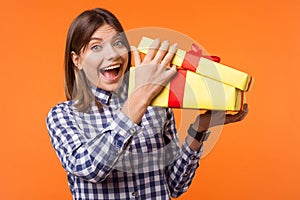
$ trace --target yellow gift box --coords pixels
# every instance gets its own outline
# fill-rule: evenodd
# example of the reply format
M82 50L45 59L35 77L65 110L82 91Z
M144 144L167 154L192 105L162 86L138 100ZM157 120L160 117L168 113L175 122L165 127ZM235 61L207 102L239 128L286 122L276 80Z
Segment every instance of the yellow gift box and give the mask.
M221 110L236 111L242 109L242 106L245 102L245 92L233 87L214 80L200 75L191 71L179 69L176 74L172 79L152 102L151 106L166 107L179 108L196 109L217 110ZM129 77L129 94L134 90L135 86L135 67L131 67Z
M151 103L152 106L178 108L196 109L215 110L236 111L241 110L243 105L246 101L246 92L250 89L253 84L253 78L245 73L227 66L219 63L212 60L213 57L206 56L202 56L201 50L193 43L191 52L178 49L171 63L177 66L177 73L158 95ZM153 40L144 36L137 48L143 54L147 54L148 50L152 44ZM129 77L129 94L135 89L135 68L131 66Z
M215 62L210 59L200 56L194 65L195 67L188 62L192 62L192 58L188 55L187 56L187 51L182 50L178 49L171 63L175 65L180 68L184 68L188 70L193 71L201 75L223 83L231 86L243 91L249 91L253 83L253 78L246 73L233 68L227 66L217 62ZM149 48L153 41L152 39L143 36L137 48L141 53L146 54Z

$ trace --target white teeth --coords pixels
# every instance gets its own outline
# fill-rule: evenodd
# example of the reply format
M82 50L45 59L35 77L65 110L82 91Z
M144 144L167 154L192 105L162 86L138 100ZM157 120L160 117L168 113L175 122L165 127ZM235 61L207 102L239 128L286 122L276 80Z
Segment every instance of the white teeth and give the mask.
M120 65L112 65L114 66L109 66L103 69L105 71L115 69L120 67Z

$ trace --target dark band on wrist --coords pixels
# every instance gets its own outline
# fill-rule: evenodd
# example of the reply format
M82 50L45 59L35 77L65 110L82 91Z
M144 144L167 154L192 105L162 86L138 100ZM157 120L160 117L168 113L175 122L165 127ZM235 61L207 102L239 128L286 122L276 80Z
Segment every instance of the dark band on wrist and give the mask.
M210 130L206 130L202 131L199 132L193 129L192 125L191 124L188 130L188 134L193 138L200 142L203 142L207 140L211 132Z

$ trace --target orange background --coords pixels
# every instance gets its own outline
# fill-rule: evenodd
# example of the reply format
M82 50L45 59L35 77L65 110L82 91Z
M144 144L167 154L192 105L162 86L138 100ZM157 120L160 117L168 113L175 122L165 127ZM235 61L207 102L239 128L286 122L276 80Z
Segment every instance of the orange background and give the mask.
M223 62L255 76L254 86L247 96L250 108L249 114L243 123L225 126L218 142L212 152L202 160L193 183L188 192L178 199L186 199L300 199L300 159L299 106L300 91L299 87L300 19L300 5L297 0L274 1L268 0L260 0L242 1L238 0L208 1L187 0L178 2L169 0L142 1L138 0L59 0L45 1L29 0L25 1L9 0L1 3L0 14L1 35L0 39L1 73L0 83L1 89L0 150L1 154L0 165L0 198L6 200L25 199L71 199L65 174L50 143L45 123L46 115L50 108L60 101L64 101L63 82L63 57L66 32L71 20L85 8L104 7L115 13L122 23L125 29L130 29L148 26L163 27L179 31L197 40L209 53L221 56Z

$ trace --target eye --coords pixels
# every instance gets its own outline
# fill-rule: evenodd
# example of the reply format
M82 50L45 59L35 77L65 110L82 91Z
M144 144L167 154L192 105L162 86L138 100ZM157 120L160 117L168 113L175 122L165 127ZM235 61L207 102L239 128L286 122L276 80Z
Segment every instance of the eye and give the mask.
M101 50L102 48L102 46L100 45L94 45L91 47L92 51L95 51L96 52Z
M115 41L114 40L113 46L121 48L122 47L124 47L124 42L122 40L118 39Z

